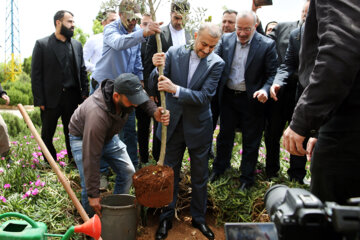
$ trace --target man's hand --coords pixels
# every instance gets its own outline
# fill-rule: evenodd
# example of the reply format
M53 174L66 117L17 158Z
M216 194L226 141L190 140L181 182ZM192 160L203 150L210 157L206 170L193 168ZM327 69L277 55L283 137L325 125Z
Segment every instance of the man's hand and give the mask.
M175 94L177 89L177 85L173 84L171 80L166 77L162 75L160 77L159 75L158 90L160 91L164 91L170 93Z
M45 106L43 105L41 105L40 108L43 112L45 110Z
M156 111L154 112L154 116L155 120L162 123L166 126L168 126L170 121L170 112L168 110L164 111L165 110L161 107L158 107Z
M10 99L8 95L7 94L3 94L2 97L6 102L6 105L9 105L10 101Z
M303 147L303 142L305 138L305 137L300 135L295 132L289 127L285 130L285 131L283 135L283 144L286 150L290 152L291 154L299 156L303 156L306 154L306 150Z
M314 148L317 141L317 138L310 138L307 143L306 152L307 152L306 156L308 161L310 161L311 160Z
M143 36L146 37L153 35L156 33L160 33L161 31L160 27L163 23L164 22L157 23L159 22L149 22L147 26L143 29Z
M272 98L276 101L278 100L277 95L277 94L281 87L279 84L273 84L270 89L270 94L271 98Z
M89 203L89 204L94 210L96 214L100 217L101 217L101 209L100 198L92 198L88 197Z
M150 99L156 103L158 103L159 102L157 96L149 96Z
M165 66L165 62L166 58L165 53L161 52L163 53L157 53L153 55L152 59L153 65L157 67L164 66Z
M253 95L253 98L257 98L259 102L264 103L268 100L268 93L267 95L266 91L262 90L260 90L256 91Z

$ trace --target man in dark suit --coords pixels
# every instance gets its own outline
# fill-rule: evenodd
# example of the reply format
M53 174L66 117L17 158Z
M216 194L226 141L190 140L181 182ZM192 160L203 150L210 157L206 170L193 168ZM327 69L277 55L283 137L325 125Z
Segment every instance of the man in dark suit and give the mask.
M242 130L243 152L241 166L241 184L240 188L243 190L251 186L254 181L254 171L256 166L258 155L258 151L261 140L264 127L264 104L267 100L269 95L269 91L276 73L277 59L275 45L274 41L256 32L256 15L251 11L247 11L238 14L236 32L223 35L215 52L226 62L225 67L221 78L219 90L219 101L221 109L220 118L220 132L217 138L217 155L213 164L213 171L210 177L210 181L214 181L219 175L223 174L226 169L230 167L236 126L239 124Z
M189 12L190 8L190 4L185 0L173 0L171 4L171 14L170 12L171 21L169 24L161 28L160 39L161 37L162 50L165 54L171 46L179 46L184 45L190 43L191 37L189 33L184 29L184 21L183 17ZM147 44L145 57L143 62L145 85L147 85L147 81L149 78L150 74L155 67L152 62L152 57L157 51L157 46L155 36L151 36ZM153 141L153 145L152 154L154 159L158 159L160 154L160 148L161 144L159 139L154 134ZM159 105L160 99L159 95L155 88L150 92L148 92L151 97L154 98L155 102ZM154 131L156 131L158 124L157 122L154 122ZM146 86L145 89L148 90Z
M275 102L278 101L277 95L278 91L289 83L287 82L292 80L292 76L298 74L299 60L299 55L303 25L302 25L298 28L297 28L290 33L290 37L288 47L285 56L284 63L280 65L277 71L273 84L270 89L270 93L271 97ZM306 156L297 156L290 153L290 167L288 170L288 174L291 179L303 184L303 178L305 177L306 173L305 167L306 163ZM271 165L267 162L267 170L269 170L269 166L271 166L273 172L276 173L280 170L280 165L279 160ZM297 102L303 90L300 84L296 82L297 85L296 90L296 96L294 96L295 101ZM306 148L307 139L304 143ZM267 172L267 173L269 177L269 172Z
M139 154L141 162L144 163L148 162L149 152L149 141L150 127L151 119L147 113L141 108L136 108L135 113L136 113L137 125L137 138L139 146ZM151 22L153 22L150 14L145 12L142 16L140 27L143 29ZM143 64L145 62L144 61L146 53L146 48L149 37L145 37L146 41L142 43L141 44L141 58ZM141 82L146 92L148 92L148 88L147 79L145 78Z
M56 13L54 17L55 33L42 39L36 41L32 57L32 69L31 73L32 89L34 100L34 105L39 106L41 110L42 130L41 135L43 140L55 160L56 158L56 151L52 142L54 134L56 129L58 118L61 117L63 125L67 150L69 158L72 158L71 150L69 142L68 129L68 125L72 114L77 107L88 95L88 82L86 70L83 58L83 52L81 43L71 38L73 36L74 26L73 14L69 11L61 10Z
M276 177L278 173L280 165L279 163L280 159L280 140L285 127L286 123L290 121L295 105L295 100L298 78L297 72L296 74L288 75L287 84L282 86L281 90L277 94L278 101L269 100L267 104L265 135L266 155L266 173L268 178ZM309 1L306 1L303 7L300 21L290 22L282 22L278 24L268 36L275 41L278 55L278 62L279 66L285 62L285 56L289 41L291 31L302 25L305 20L309 5ZM290 164L289 174L290 180L294 180L300 183L303 183L303 179L305 175L304 164L300 161L291 161Z
M212 53L221 35L221 31L218 25L206 23L202 25L195 37L194 47L184 46L171 47L166 54L166 64L165 61L165 55L161 53L154 55L154 65L158 66L165 65L164 76L160 76L158 86L158 90L166 92L166 101L167 107L172 113L170 117L170 123L167 130L167 144L166 149L165 164L172 167L174 171L174 188L173 201L165 208L163 208L160 217L160 224L156 234L156 239L164 239L172 225L172 220L175 214L175 207L177 198L179 178L184 152L187 146L191 160L191 179L192 197L190 210L192 217L192 225L197 228L209 239L214 239L214 235L210 228L206 225L205 219L207 199L208 163L208 154L212 140L212 122L210 105L211 99L215 94L216 90L224 65L223 61L217 54ZM157 135L160 139L161 131L161 126L157 130Z
M340 204L345 204L348 198L360 196L360 153L357 148L360 144L360 100L359 96L360 88L360 23L358 19L360 12L360 3L356 0L341 0L335 1L313 0L310 2L309 13L306 21L300 54L299 81L305 89L297 104L289 127L284 133L284 146L292 154L301 155L312 152L312 147L305 151L302 144L306 136L312 136L318 133L318 138L313 152L311 170L312 174L310 190L322 201L334 201Z

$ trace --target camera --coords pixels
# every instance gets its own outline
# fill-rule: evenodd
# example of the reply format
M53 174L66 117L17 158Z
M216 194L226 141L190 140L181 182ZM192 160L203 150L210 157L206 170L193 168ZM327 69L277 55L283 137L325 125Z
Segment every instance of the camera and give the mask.
M274 222L280 240L288 240L307 239L305 240L333 239L360 240L360 207L356 206L345 206L339 205L333 202L327 202L323 203L314 195L305 189L295 188L290 188L284 185L275 185L266 192L264 199L266 209L272 222Z

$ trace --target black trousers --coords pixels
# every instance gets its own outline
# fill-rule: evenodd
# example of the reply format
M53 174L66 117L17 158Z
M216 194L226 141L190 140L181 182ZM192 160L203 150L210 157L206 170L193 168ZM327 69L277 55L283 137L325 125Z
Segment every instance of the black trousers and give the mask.
M205 219L207 204L207 193L208 171L208 154L211 143L209 142L208 144L195 148L188 147L189 157L190 155L191 179L191 190L192 188L190 210L193 220L200 223L205 223ZM179 184L181 167L183 159L184 152L187 146L186 146L182 121L180 120L171 138L167 143L165 158L165 164L173 168L174 172L174 187L173 200L167 207L163 208L160 217L160 221L173 218L175 213L175 209L178 193L178 188Z
M137 134L138 138L139 150L140 159L142 163L146 163L148 162L149 154L149 146L148 148L149 143L150 129L151 118L142 108L138 107L139 108L136 108L137 128Z
M274 102L271 98L267 103L265 131L264 138L265 136L266 154L266 172L268 177L276 176L280 168L280 141L286 124L290 122L296 103L296 91L297 87L296 81L292 81L281 89L278 95L278 101ZM305 177L306 173L305 167L306 161L306 156L300 156L290 155L290 167L288 171L290 179L301 180Z
M350 130L346 132L333 132L323 131L320 129L318 140L315 146L311 164L311 171L312 175L310 188L312 193L316 195L321 201L334 201L340 204L346 204L346 200L352 197L360 197L360 153L358 149L360 145L359 130Z
M249 183L250 184L254 182L254 173L258 157L258 152L264 128L264 113L255 113L251 108L246 92L239 94L233 94L230 89L225 88L221 108L220 119L221 117L220 128L220 132L217 138L217 155L213 163L213 170L217 173L222 174L226 169L230 167L230 161L232 156L232 152L234 144L235 131L236 127L240 124L242 131L242 140L243 150L241 166L240 168L241 172L240 180L245 183Z
M63 130L65 137L65 141L69 159L72 159L72 155L71 150L69 139L69 132L68 127L71 117L78 105L80 97L80 92L76 89L72 90L64 90L61 94L61 99L58 104L55 108L45 108L45 110L41 112L42 127L41 136L46 146L54 159L56 161L56 150L53 144L53 138L56 130L59 117L61 117L62 122L63 126Z

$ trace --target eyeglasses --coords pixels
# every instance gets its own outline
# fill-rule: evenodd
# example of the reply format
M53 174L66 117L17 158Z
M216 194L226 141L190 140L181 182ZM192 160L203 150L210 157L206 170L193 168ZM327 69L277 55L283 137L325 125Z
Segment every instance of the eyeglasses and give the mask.
M252 29L253 28L247 27L249 28L237 28L237 31L240 32L250 33Z

